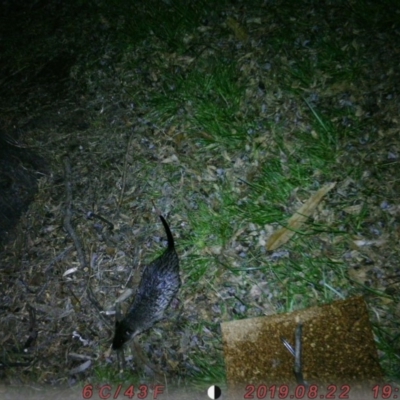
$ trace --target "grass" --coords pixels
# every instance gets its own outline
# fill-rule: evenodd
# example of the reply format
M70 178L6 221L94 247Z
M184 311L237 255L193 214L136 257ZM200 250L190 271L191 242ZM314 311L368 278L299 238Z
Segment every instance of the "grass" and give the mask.
M201 140L206 143L220 142L225 145L240 142L246 137L246 124L243 125L242 121L232 120L232 116L236 116L240 109L240 103L243 96L243 89L238 85L237 72L237 66L233 63L226 65L215 59L203 60L204 66L197 64L195 69L183 74L177 78L175 74L163 75L165 82L162 93L153 97L150 103L154 110L151 114L151 118L170 123L177 119L186 123L191 127L191 133Z
M382 216L375 213L373 203L380 190L365 182L372 167L363 161L367 156L359 141L367 126L356 106L364 96L370 96L367 82L372 63L365 31L370 24L384 30L386 25L374 16L382 12L387 23L396 23L395 17L387 13L385 6L367 1L327 7L311 1L311 23L290 5L260 4L253 0L246 5L247 19L242 19L237 9L222 2L213 10L213 2L204 1L198 4L172 1L151 1L146 7L119 1L101 3L90 19L104 25L104 30L109 32L109 44L100 40L100 55L80 55L75 77L77 83L94 94L93 103L112 107L115 98L137 110L141 124L153 127L157 134L142 136L158 149L165 138L168 146L166 154L177 154L178 164L155 165L142 171L147 186L140 200L162 199L166 193L157 185L172 187L174 191L175 212L191 229L182 231L179 240L185 284L180 295L183 299L190 298L190 309L195 313L197 300L205 293L209 302L220 309L218 313L200 310L195 321L184 328L203 341L188 354L191 370L176 380L187 384L204 385L225 381L221 339L218 324L224 320L262 315L264 311L248 290L261 282L267 282L275 312L288 312L360 294L365 295L371 305L389 297L381 287L366 287L348 275L350 262L358 263L349 255L357 250L360 258L367 257L360 249L354 250L354 237L369 237L371 221L381 221ZM326 183L338 182L338 192L329 194L315 214L285 247L270 254L265 252L265 242L272 232L284 225L302 203ZM379 324L379 317L374 323L377 345L382 353L382 365L389 380L399 380L397 347L394 327L389 323ZM222 12L234 15L243 26L248 25L252 43L239 44L224 23ZM132 375L116 376L114 368L98 365L93 378L100 381L130 380ZM32 61L24 52L8 61L19 72ZM115 55L113 68L101 67L102 56L107 56L108 49ZM112 111L96 117L93 124L101 131ZM40 51L37 60L53 52L55 44L50 41ZM250 25L251 17L264 17L262 25ZM144 164L149 157L137 146L138 157ZM349 25L338 23L345 10L349 15ZM280 26L275 31L263 30L273 22ZM358 213L349 212L349 206L361 205ZM100 165L106 169L112 169L106 157ZM361 155L354 162L352 149L357 149ZM106 79L112 79L118 85L116 90ZM378 314L392 313L379 308ZM105 93L114 100L107 103ZM268 61L270 69L261 69Z

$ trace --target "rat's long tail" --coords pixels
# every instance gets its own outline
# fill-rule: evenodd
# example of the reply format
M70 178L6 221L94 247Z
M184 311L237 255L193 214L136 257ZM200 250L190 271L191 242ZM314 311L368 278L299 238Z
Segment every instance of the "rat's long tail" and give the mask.
M172 234L168 225L166 221L162 215L159 215L160 218L164 226L165 231L166 231L168 242L168 249L170 250L174 250L175 246L174 245L174 240Z

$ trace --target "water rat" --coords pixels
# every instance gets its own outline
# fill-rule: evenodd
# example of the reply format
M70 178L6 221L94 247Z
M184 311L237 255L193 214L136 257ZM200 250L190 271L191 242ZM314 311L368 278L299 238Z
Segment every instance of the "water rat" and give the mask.
M115 332L111 349L118 350L129 340L152 327L155 323L162 319L165 311L173 298L177 293L181 284L179 272L179 261L175 248L173 236L165 219L160 214L160 217L167 235L168 242L168 246L164 253L145 268L134 301L125 317L120 321L116 321Z

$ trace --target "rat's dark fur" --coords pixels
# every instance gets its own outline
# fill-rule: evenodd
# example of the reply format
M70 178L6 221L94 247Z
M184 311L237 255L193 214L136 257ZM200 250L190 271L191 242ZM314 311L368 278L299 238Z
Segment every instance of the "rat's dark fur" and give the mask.
M181 283L179 272L179 261L175 249L173 236L165 219L160 214L160 218L164 226L168 240L168 247L164 253L145 268L139 286L135 299L124 319L120 321L116 321L115 333L112 345L113 350L117 350L121 348L123 344L139 334L149 329L157 322L163 318L163 314L178 291Z

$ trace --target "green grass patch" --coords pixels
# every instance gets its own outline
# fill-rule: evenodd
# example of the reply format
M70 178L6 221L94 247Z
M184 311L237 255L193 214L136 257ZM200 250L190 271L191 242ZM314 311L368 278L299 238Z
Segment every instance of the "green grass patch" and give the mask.
M152 119L172 123L179 121L189 124L192 136L207 144L218 142L231 147L240 145L246 138L250 123L242 120L239 116L240 107L244 97L244 89L238 80L239 75L236 63L232 62L228 64L214 59L208 59L197 62L193 69L176 78L176 74L169 74L164 77L163 93L154 95L150 103L154 109L151 113Z

